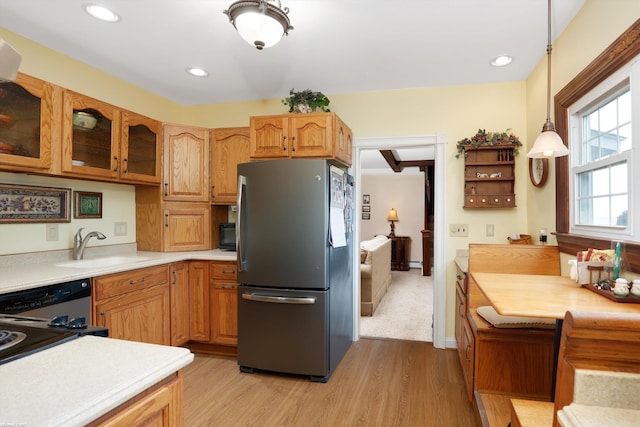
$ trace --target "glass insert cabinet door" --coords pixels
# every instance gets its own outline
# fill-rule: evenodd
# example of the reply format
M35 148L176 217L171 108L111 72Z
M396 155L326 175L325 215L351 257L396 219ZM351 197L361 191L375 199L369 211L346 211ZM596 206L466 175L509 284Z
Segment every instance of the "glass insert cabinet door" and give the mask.
M160 183L161 157L161 123L157 121L131 112L123 111L122 116L121 156L122 157L121 172L121 177L131 181L151 183Z
M120 111L113 106L71 91L65 91L63 102L63 145L62 168L63 172L70 172L74 174L98 176L115 178L119 176L120 161L119 142L120 137L121 115Z
M53 108L54 98L59 99L60 90L49 83L19 73L15 82L0 82L0 163L3 169L20 170L46 170L50 168L51 162L51 147L53 123Z

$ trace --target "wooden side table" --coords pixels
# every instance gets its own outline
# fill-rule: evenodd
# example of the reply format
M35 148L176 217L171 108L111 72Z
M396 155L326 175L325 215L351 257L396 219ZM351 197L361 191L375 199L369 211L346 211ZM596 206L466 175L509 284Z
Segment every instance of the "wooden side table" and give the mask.
M391 270L396 270L407 271L410 269L409 264L410 240L411 241L410 237L406 236L389 236L389 238L392 242L391 253Z

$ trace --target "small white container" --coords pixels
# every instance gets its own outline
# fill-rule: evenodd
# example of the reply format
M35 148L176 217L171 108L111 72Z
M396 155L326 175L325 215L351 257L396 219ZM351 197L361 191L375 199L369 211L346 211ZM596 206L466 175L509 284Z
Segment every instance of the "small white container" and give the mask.
M632 281L632 283L631 294L635 296L640 297L640 279L636 279Z
M616 278L615 288L614 286L613 293L617 296L628 296L629 294L629 290L628 283L626 279L618 278L617 280Z

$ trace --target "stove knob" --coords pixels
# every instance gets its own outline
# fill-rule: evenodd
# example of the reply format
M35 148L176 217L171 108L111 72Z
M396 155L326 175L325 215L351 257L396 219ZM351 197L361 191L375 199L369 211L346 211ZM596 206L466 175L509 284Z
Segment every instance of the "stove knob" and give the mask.
M78 317L70 320L65 326L69 329L83 329L87 327L86 321L85 317Z
M52 327L65 327L68 321L68 316L64 315L60 316L57 316L51 319L50 323L48 325Z

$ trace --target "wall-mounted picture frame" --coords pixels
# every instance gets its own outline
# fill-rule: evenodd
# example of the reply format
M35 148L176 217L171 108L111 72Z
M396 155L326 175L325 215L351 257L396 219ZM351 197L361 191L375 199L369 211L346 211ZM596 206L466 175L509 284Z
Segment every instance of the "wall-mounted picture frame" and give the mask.
M364 194L363 197L363 204L369 204L370 202L370 195L368 194Z
M364 213L363 211L362 216L362 220L370 220L370 213Z
M42 187L7 184L0 184L0 223L23 223L70 222L71 200L71 189L63 188Z
M102 218L102 193L96 192L74 191L74 218Z
M362 212L370 212L371 210L371 206L362 206Z

